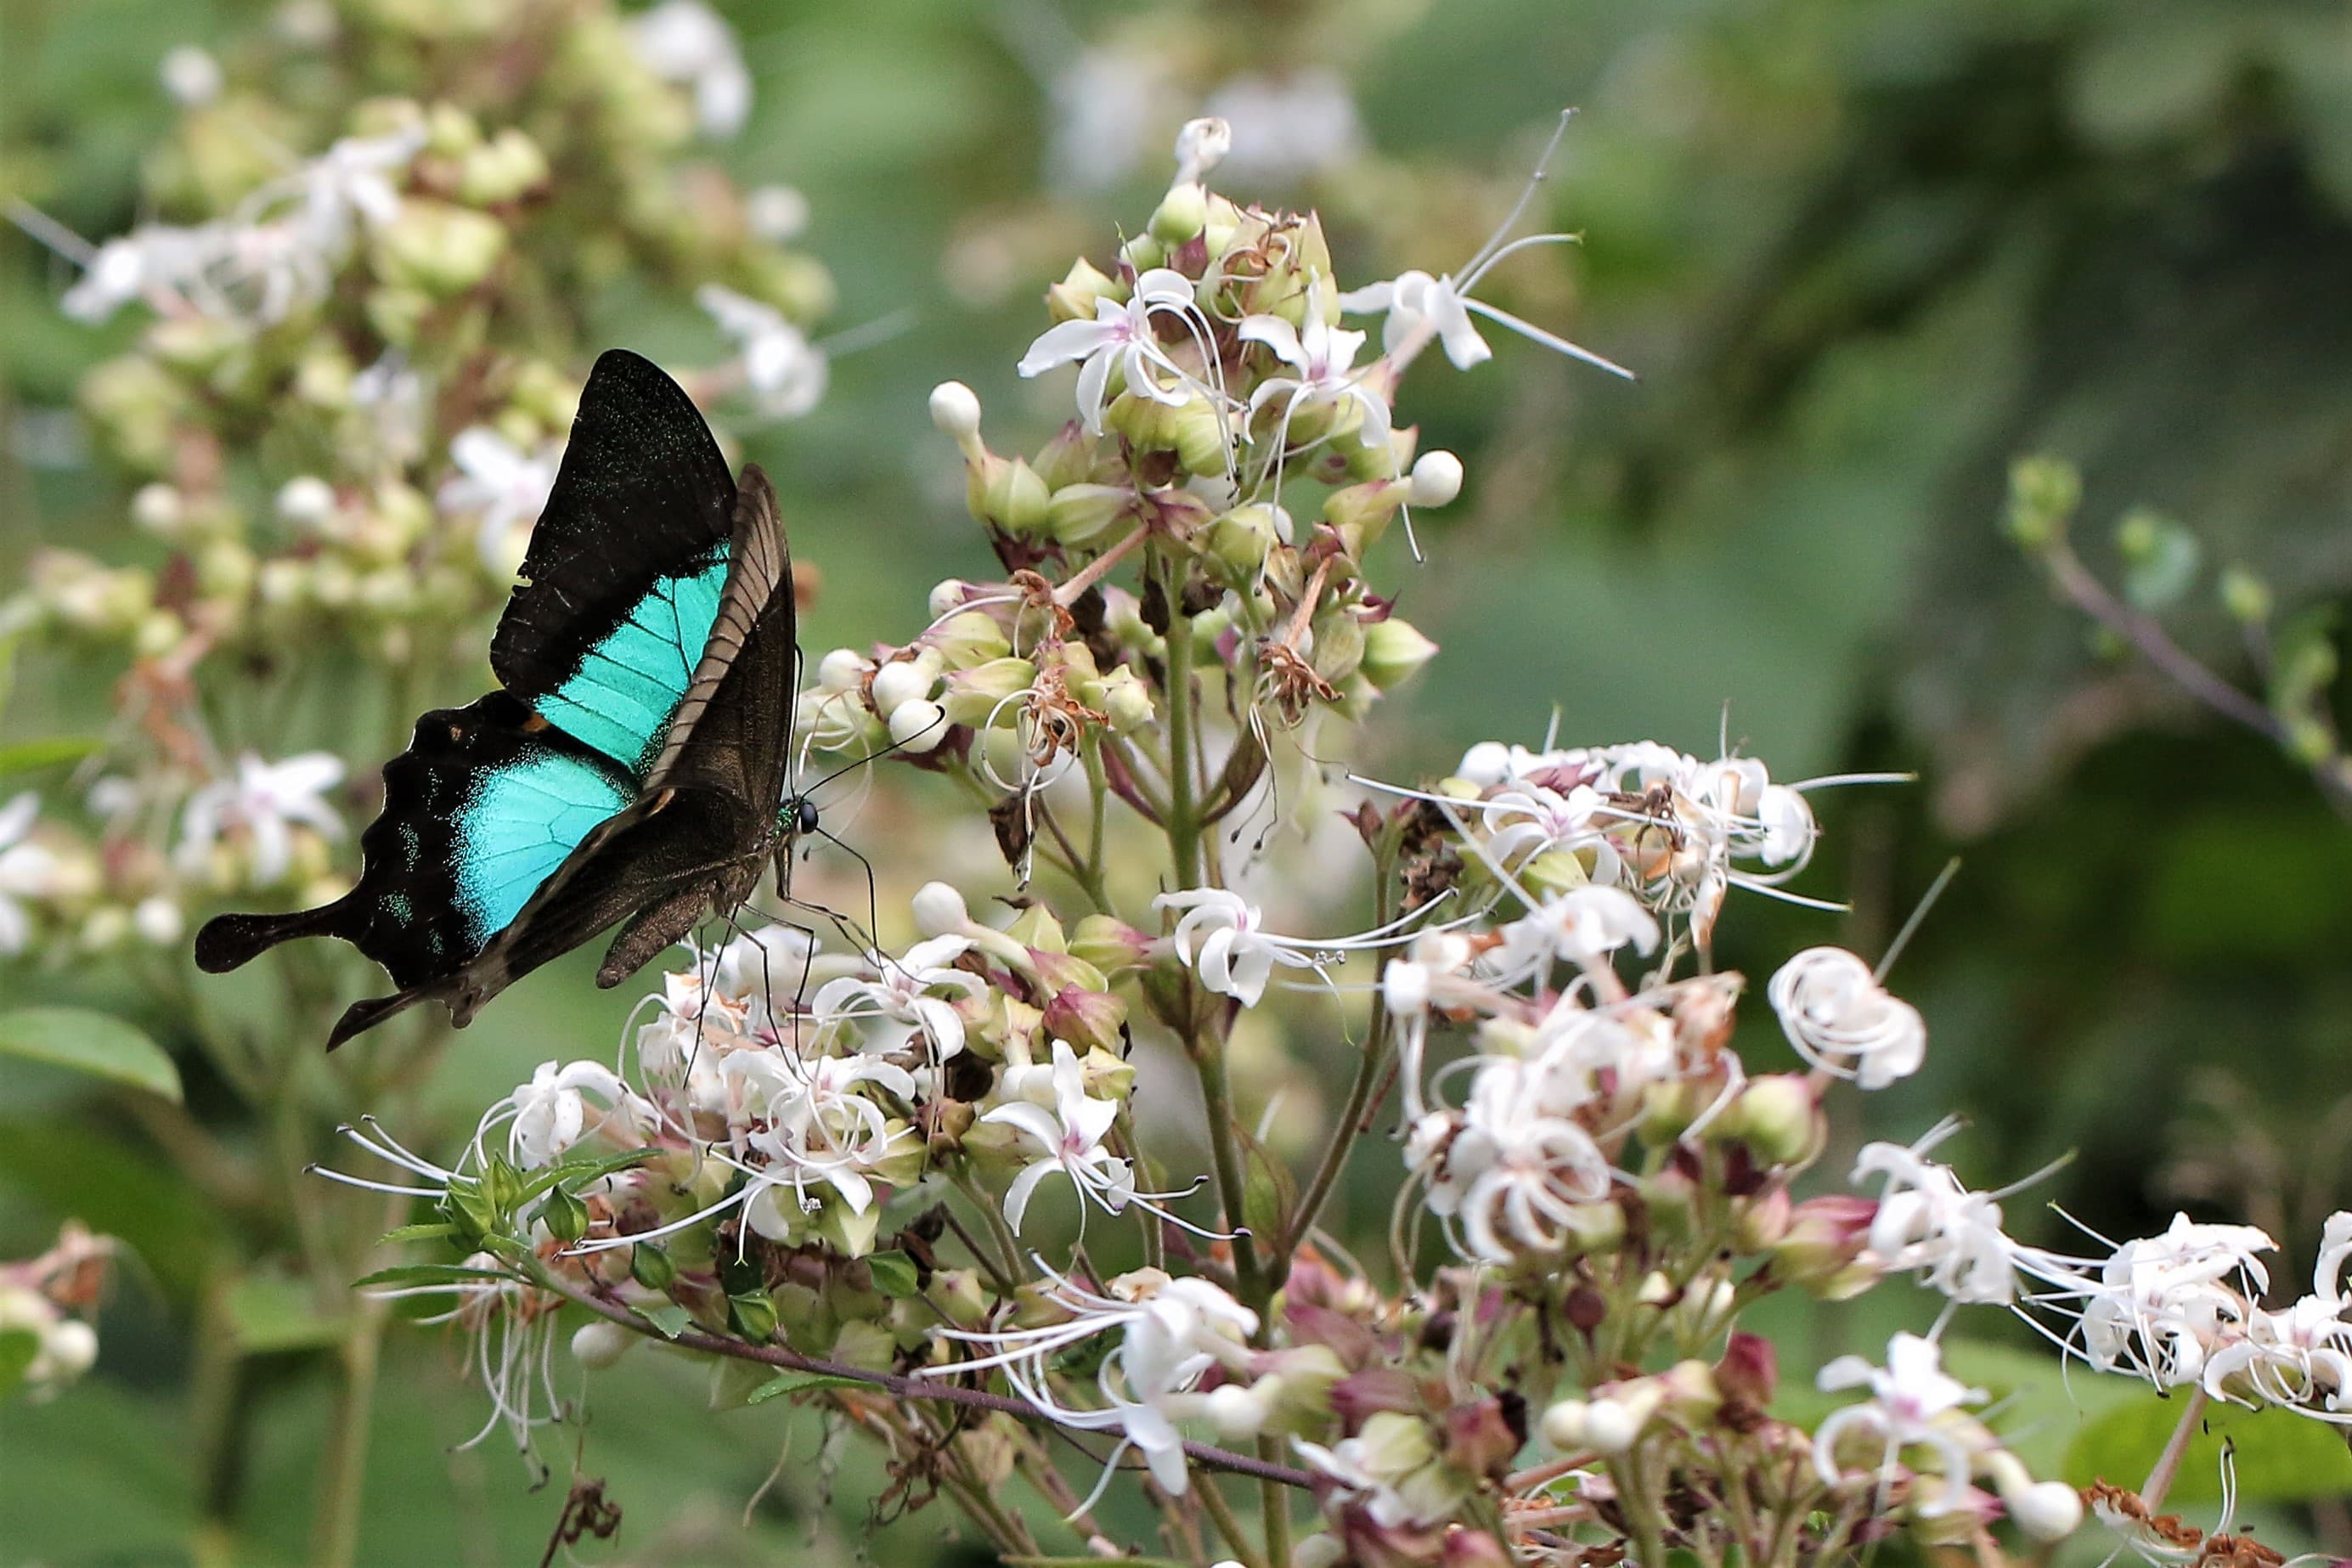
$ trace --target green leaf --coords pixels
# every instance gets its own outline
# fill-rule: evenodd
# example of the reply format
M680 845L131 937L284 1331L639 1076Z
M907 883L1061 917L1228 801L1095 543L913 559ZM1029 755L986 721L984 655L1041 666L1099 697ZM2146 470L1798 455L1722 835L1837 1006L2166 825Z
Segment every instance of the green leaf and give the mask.
M798 1393L840 1388L874 1387L869 1381L834 1374L809 1372L785 1371L747 1395L746 1404L759 1404L773 1398Z
M459 1226L450 1222L427 1222L402 1226L386 1232L379 1239L379 1245L394 1245L421 1240L454 1238L459 1235Z
M652 1149L639 1149L614 1155L563 1159L539 1171L521 1185L515 1202L519 1205L541 1194L560 1183L567 1192L576 1193L580 1187L604 1176L642 1164L658 1152Z
M449 1264L419 1264L394 1267L375 1271L352 1282L353 1289L383 1286L442 1285L461 1285L481 1280L508 1281L513 1277L504 1271Z
M77 762L101 750L105 742L98 737L49 736L0 746L0 777Z
M41 1336L30 1328L0 1329L0 1401L7 1400L22 1384L27 1369L40 1352Z
M667 1339L674 1340L692 1325L693 1320L687 1309L675 1303L665 1303L660 1306L638 1309L638 1315L649 1322Z
M226 1301L229 1321L238 1350L248 1355L317 1349L341 1340L348 1327L342 1315L321 1312L310 1289L301 1282L286 1278L257 1275L239 1279L230 1286Z
M901 1251L889 1251L869 1255L866 1260L872 1273L874 1287L883 1296L895 1299L912 1297L919 1293L919 1270L915 1260Z
M119 1017L93 1010L64 1007L25 1008L0 1015L0 1054L53 1064L156 1094L176 1102L182 1099L180 1077L172 1058L144 1034Z
M2238 1496L2246 1501L2302 1502L2352 1494L2352 1461L2340 1431L2324 1423L2279 1409L2253 1411L2213 1404L2193 1435L2168 1502L2182 1504L2218 1502L2223 1440L2233 1445ZM2099 1478L2131 1486L2148 1472L2176 1427L2183 1406L2180 1398L2158 1399L2145 1392L2088 1425L2068 1450L2063 1474L2080 1485Z

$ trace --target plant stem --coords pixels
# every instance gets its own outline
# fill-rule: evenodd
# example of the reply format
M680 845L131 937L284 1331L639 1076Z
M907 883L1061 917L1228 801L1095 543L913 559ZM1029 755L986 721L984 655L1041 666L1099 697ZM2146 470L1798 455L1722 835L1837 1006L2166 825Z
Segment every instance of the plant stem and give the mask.
M1202 870L1201 829L1194 776L1195 726L1197 721L1192 697L1192 620L1175 606L1181 584L1170 584L1170 626L1166 635L1167 658L1170 799L1165 819L1176 883L1181 889L1200 887Z
M2171 1436L2140 1490L2141 1500L2152 1514L2158 1510L2177 1474L2189 1443L2203 1417L2210 1398L2201 1385L2193 1385Z
M1220 1533L1245 1568L1266 1568L1266 1560L1255 1550L1247 1533L1215 1482L1204 1477L1196 1489L1205 1509Z
M1347 1100L1314 1175L1285 1235L1280 1238L1276 1255L1276 1267L1284 1267L1318 1222L1321 1210L1344 1171L1354 1142L1369 1118L1368 1111L1389 1059L1384 994L1377 986L1372 992L1368 1033ZM1383 853L1376 868L1374 929L1386 924L1391 916L1388 897L1389 857Z
M695 1331L667 1336L631 1310L551 1272L527 1281L641 1335L698 1352L761 1363L788 1371L807 1372L866 1384L903 1399L936 1400L1036 1421L1049 1420L1041 1410L1024 1400L929 1379L887 1373L797 1352L780 1346L751 1344ZM1306 1471L1188 1440L1183 1448L1189 1458L1208 1468L1253 1477L1279 1485L1312 1490L1315 1479Z
M314 1521L312 1561L325 1568L346 1568L356 1560L373 1405L388 1307L382 1299L362 1292L353 1300L352 1326L341 1348L343 1382L321 1471L320 1500Z

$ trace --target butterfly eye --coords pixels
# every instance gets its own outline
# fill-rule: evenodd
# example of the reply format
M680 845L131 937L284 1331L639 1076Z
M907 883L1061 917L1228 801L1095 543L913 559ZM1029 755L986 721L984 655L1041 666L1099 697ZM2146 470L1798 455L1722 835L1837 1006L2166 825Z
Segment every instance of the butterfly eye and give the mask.
M795 834L799 836L807 836L814 834L818 826L818 811L814 802L804 796L793 803L793 816Z

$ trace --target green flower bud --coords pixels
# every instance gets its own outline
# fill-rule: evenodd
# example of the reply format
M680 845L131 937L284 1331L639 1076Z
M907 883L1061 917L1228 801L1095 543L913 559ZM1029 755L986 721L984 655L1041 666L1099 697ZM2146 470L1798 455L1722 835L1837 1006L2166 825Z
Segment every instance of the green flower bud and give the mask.
M846 1364L877 1372L889 1370L895 1361L898 1346L889 1330L880 1323L865 1321L853 1321L844 1324L832 1347L831 1359Z
M1090 706L1104 713L1113 733L1122 736L1132 735L1153 721L1157 714L1153 691L1131 668L1122 665L1102 679L1092 694L1085 699Z
M547 159L536 142L520 129L510 127L501 131L494 141L467 155L461 166L457 193L461 200L473 206L492 206L512 202L546 183L550 174Z
M1336 685L1357 672L1364 658L1367 646L1367 629L1344 611L1332 611L1318 618L1312 626L1311 661L1317 672Z
M1034 686L1037 669L1029 660L1005 656L973 668L950 671L943 707L950 721L977 729L991 726L1011 729L1017 715L1018 704L1009 700Z
M160 473L170 468L175 447L174 426L187 410L188 394L169 374L147 356L132 354L104 362L83 374L77 387L77 399L110 451L127 467L142 473Z
M1136 510L1139 497L1132 486L1073 482L1053 492L1045 526L1051 537L1066 547L1086 548L1115 533L1125 531Z
M973 517L1017 537L1042 531L1048 523L1050 494L1044 481L1024 458L1003 459L992 455L967 466L967 501Z
M439 100L425 110L426 151L446 159L460 159L483 145L479 124L470 113L452 103Z
M1349 556L1360 560L1382 535L1408 497L1408 485L1393 479L1378 479L1332 491L1324 500L1321 515L1339 534Z
M677 1268L668 1252L658 1243L641 1242L631 1247L631 1276L641 1285L655 1291L667 1293L677 1277Z
M1116 280L1082 258L1075 261L1062 280L1048 289L1045 300L1051 319L1056 323L1073 320L1092 321L1097 318L1096 301L1105 298L1124 300L1128 291Z
M1179 246L1201 234L1205 226L1209 210L1207 193L1198 182L1185 182L1171 187L1149 221L1149 232L1156 239L1170 247Z
M777 1308L764 1291L741 1293L729 1297L730 1319L735 1332L745 1341L757 1344L769 1342L775 1334L779 1316Z
M1045 1008L1045 1026L1053 1037L1068 1042L1076 1049L1116 1050L1123 1042L1122 1029L1127 1018L1127 1003L1116 994L1067 984L1053 996Z
M1256 576L1270 549L1277 542L1286 542L1291 534L1290 520L1282 509L1266 504L1255 503L1235 508L1213 521L1201 537L1213 559L1224 568L1223 581L1235 584Z
M954 615L933 632L930 645L937 649L949 670L970 670L1006 657L1012 647L996 621L983 611L971 610Z
M558 1184L546 1194L541 1217L550 1234L567 1245L579 1240L588 1228L589 1216L584 1202L575 1194Z
M363 306L370 324L389 344L403 348L414 347L420 338L425 318L432 312L433 300L421 289L404 287L380 287L369 291Z
M1804 1077L1793 1074L1759 1075L1746 1085L1709 1131L1718 1136L1740 1138L1747 1142L1760 1163L1769 1165L1801 1163L1816 1154L1826 1133L1814 1091Z
M1069 932L1068 953L1089 963L1107 977L1147 963L1152 940L1133 927L1108 915L1094 914L1082 918Z
M2267 622L2273 614L2273 605L2272 591L2265 581L2251 571L2241 566L2230 566L2221 573L2219 586L2221 601L2230 617L2244 626L2256 626Z
M2081 500L2081 473L2070 463L2050 457L2030 457L2013 462L2010 475L2010 504L2004 525L2013 541L2030 552L2045 549L2063 535Z
M376 272L389 286L412 288L436 298L451 298L481 283L506 252L507 230L499 221L481 213L450 204L412 197L404 201L395 218L373 231L373 262Z
M1403 619L1392 617L1363 626L1362 674L1381 691L1390 690L1425 664L1438 650L1437 646Z
M296 368L292 393L298 399L314 407L338 412L349 405L355 370L349 357L334 346L315 346L305 353Z
M935 1269L926 1298L957 1328L971 1329L986 1321L992 1304L976 1268Z
M1003 931L1004 936L1034 952L1060 956L1066 953L1066 941L1063 928L1055 915L1044 903L1031 903L1022 910ZM1056 985L1068 980L1058 980Z
M1033 464L1043 479L1055 492L1074 485L1094 482L1098 479L1097 468L1103 466L1101 442L1086 433L1080 422L1072 419L1039 451Z
M194 557L199 594L208 599L243 602L251 594L257 572L257 561L253 552L243 543L231 540L218 540L205 544Z
M1164 265L1167 252L1161 242L1147 234L1135 237L1125 243L1120 249L1120 258L1139 274Z
M233 353L246 342L248 331L234 321L201 315L165 317L151 324L143 337L144 345L156 360L197 379L219 369Z

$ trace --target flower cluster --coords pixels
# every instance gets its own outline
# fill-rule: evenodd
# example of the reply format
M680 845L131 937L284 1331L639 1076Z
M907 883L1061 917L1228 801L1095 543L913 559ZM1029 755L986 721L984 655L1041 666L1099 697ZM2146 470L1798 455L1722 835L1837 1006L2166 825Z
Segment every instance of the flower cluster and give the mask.
M583 300L628 281L699 300L712 318L711 363L685 379L708 402L744 393L757 414L802 414L824 389L824 358L801 329L830 307L830 279L791 246L806 205L786 187L742 192L694 154L693 138L732 135L750 109L751 80L727 24L699 0L674 0L634 16L591 0L569 7L550 47L515 47L539 24L515 7L481 7L451 47L446 8L310 6L220 59L182 48L164 63L176 130L148 167L152 221L93 247L34 213L26 224L82 268L59 305L76 321L141 318L133 346L84 377L79 403L99 447L130 482L129 517L162 556L152 571L55 546L34 553L22 589L0 603L0 639L32 637L47 657L128 659L100 779L82 801L13 802L0 816L0 954L177 943L190 908L233 896L331 897L344 834L341 786L365 779L387 732L336 724L321 737L360 747L352 762L288 742L318 701L317 670L354 656L396 707L459 684L549 496L585 359ZM461 57L488 51L503 62L494 74L455 68ZM365 711L366 692L338 690L341 710ZM447 59L420 78L406 60Z
M110 1273L113 1243L69 1221L49 1251L33 1259L0 1264L0 1400L19 1393L35 1401L51 1398L80 1377L96 1363L100 1341L91 1321Z

